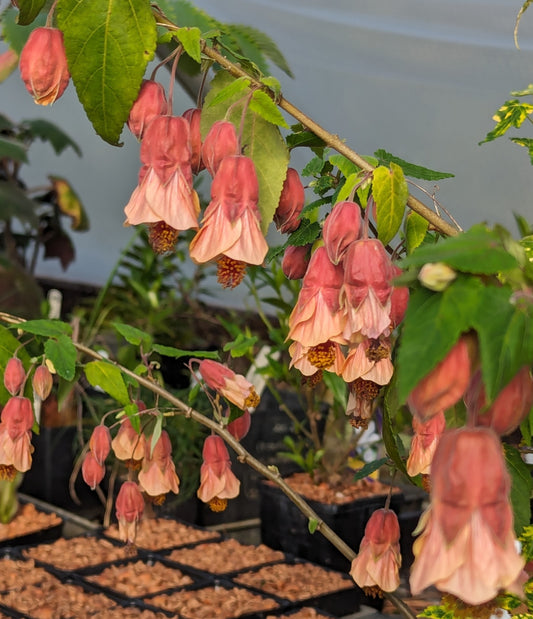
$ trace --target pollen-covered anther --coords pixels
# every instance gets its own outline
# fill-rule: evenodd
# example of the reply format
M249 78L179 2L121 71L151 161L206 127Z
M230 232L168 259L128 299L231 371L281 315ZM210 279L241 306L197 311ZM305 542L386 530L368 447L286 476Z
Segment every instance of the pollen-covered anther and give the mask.
M354 388L358 396L366 400L374 400L377 396L379 394L380 386L372 381L365 380L361 378L359 378L354 381Z
M376 362L389 357L390 355L390 349L386 346L376 339L372 339L368 348L365 352L366 356L370 361L374 361Z
M348 421L353 428L358 429L367 429L369 424L369 419L363 418L361 416L353 414L348 417Z
M252 388L248 396L244 399L244 404L246 408L255 408L259 405L260 401L260 396L256 393L255 389Z
M490 601L479 605L474 606L466 604L461 600L452 594L446 594L442 596L442 605L449 609L453 609L453 615L459 619L489 619L493 616L498 616L498 610L500 607L496 598Z
M156 496L152 496L145 494L145 498L148 502L158 506L163 504L165 502L166 498L166 494L161 494Z
M217 261L217 281L225 288L234 288L241 283L244 277L246 268L246 263L241 261L236 260L223 255Z
M208 502L208 506L211 511L216 512L221 512L225 510L228 502L227 499L222 499L218 497L214 497Z
M142 465L142 460L129 459L124 461L124 464L128 470L135 471L137 471L141 469Z
M179 231L169 225L165 221L160 221L149 225L149 242L155 254L164 254L173 251L177 242Z
M17 471L13 465L0 465L0 480L3 480L13 482L17 474Z
M319 369L325 369L331 366L335 360L335 347L333 342L329 341L311 347L307 354L308 361L315 367Z
M374 598L383 598L384 596L384 592L379 586L375 585L373 586L364 586L363 588L363 592L368 596Z
M311 388L316 387L322 380L323 376L323 372L321 369L312 375L307 377L307 376L302 377L302 384L307 386Z

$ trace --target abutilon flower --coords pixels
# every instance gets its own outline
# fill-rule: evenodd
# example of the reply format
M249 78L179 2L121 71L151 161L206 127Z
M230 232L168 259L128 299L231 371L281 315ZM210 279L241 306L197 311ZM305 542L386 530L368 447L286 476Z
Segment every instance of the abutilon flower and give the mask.
M143 80L137 97L130 111L127 123L128 127L132 133L138 140L142 139L145 130L152 120L167 113L168 104L163 86L159 83L152 80Z
M411 444L409 456L406 464L407 474L413 477L419 474L426 475L430 473L431 463L440 438L446 427L445 414L441 411L426 421L420 421L414 416L412 422L414 434Z
M198 174L205 167L201 157L202 144L200 128L201 116L201 108L192 108L185 111L182 115L189 123L190 127L191 157L191 165L193 174Z
M198 197L192 183L190 132L188 121L184 118L165 115L155 117L145 129L140 151L142 166L139 176L139 183L125 208L126 225L149 224L164 223L162 234L168 225L175 231L198 228L198 216L200 209Z
M53 385L53 378L51 373L47 366L43 365L39 365L35 371L32 380L33 389L36 395L42 400L46 400L52 391Z
M116 500L116 515L118 522L120 539L130 544L134 544L136 536L137 528L138 523L142 517L144 509L144 500L139 486L134 481L127 481L122 484Z
M331 371L338 375L341 375L345 360L340 344L330 341L313 347L308 347L304 346L298 342L293 342L289 347L289 353L291 357L291 361L289 367L296 367L303 376L314 376L318 371L325 370Z
M400 583L399 570L401 563L401 558L399 541L400 537L400 529L397 516L393 510L383 508L373 512L365 527L365 533L360 545L359 553L352 562L350 574L357 585L369 593L391 592L397 589Z
M106 469L103 463L99 462L92 452L88 451L82 463L82 476L86 484L93 490L100 484L104 477Z
M389 383L393 375L394 369L391 359L391 353L390 344L387 339L366 339L356 345L351 345L342 372L342 376L347 383L352 382L359 378L376 383L379 385L385 385Z
M31 468L33 448L31 444L32 429L34 417L30 400L24 397L14 396L8 400L3 409L0 418L0 479L6 479L12 481L15 477L17 471L24 472Z
M375 401L379 393L381 386L370 380L366 380L362 378L357 378L354 382L349 384L349 393L347 407L345 413L349 418L349 422L353 427L366 429L373 414Z
M269 247L260 228L260 213L257 205L259 188L253 160L244 156L231 156L223 159L213 180L211 188L211 201L206 209L200 230L190 243L190 258L197 263L204 263L218 258L218 280L225 287L234 287L243 280L245 264L262 264Z
M284 274L288 279L299 279L303 278L307 270L310 261L311 245L305 245L303 246L288 246L285 250L281 267Z
M179 491L179 479L176 473L174 463L172 459L172 446L167 432L162 430L161 435L155 444L151 455L152 445L151 439L145 441L145 456L143 461L142 468L138 476L139 484L149 496L155 497L154 502L158 504L163 502L167 493L171 491L177 495Z
M502 591L514 587L522 572L524 561L517 550L513 527L513 514L509 500L511 482L505 464L501 442L491 429L465 427L447 431L442 435L436 450L431 467L432 489L430 506L422 516L418 528L421 532L413 547L415 558L410 577L411 592L415 595L430 585L435 585L438 589L452 594L471 605L479 605L490 601Z
M199 499L208 504L213 511L222 511L226 508L227 500L238 496L240 489L240 483L231 470L231 463L228 451L222 438L217 435L211 435L206 438L202 452L203 460L200 473L200 486L197 493Z
M347 316L345 336L348 341L356 334L360 334L368 338L376 339L383 334L388 335L391 322L390 315L391 309L392 279L394 275L393 266L389 257L382 243L376 239L362 239L351 243L344 256L344 276L343 301Z
M253 385L243 376L234 372L228 367L213 360L205 359L199 363L198 371L207 385L242 410L249 408L255 408L259 403L260 399Z
M412 413L420 420L427 420L438 413L446 410L459 401L467 389L471 374L471 362L470 353L471 339L466 336L461 336L454 346L442 361L422 379L408 396L407 403Z
M62 95L69 83L70 75L68 68L63 39L63 34L59 29L48 27L38 27L32 31L21 53L19 65L21 76L29 93L33 96L35 103L42 105L47 105L51 104Z
M111 435L108 427L102 424L99 424L94 428L89 441L89 445L90 451L98 463L102 465L109 454L111 447L112 440L111 439Z
M343 259L348 247L360 237L361 227L362 222L361 217L361 209L359 205L352 201L344 201L335 204L325 221L323 227L322 234L324 242L329 258L333 264L339 264Z
M4 385L8 392L13 396L18 393L24 383L26 374L21 360L16 357L12 357L7 362L4 373Z
M250 429L251 425L251 414L247 408L240 416L229 423L226 428L235 439L239 441L247 435Z
M288 168L277 208L274 214L273 220L276 226L281 233L290 233L295 231L299 226L301 222L300 217L305 201L305 191L298 172L292 168Z
M508 435L516 429L529 413L533 404L533 380L528 366L524 366L499 393L491 405L487 407L485 390L480 370L476 371L472 378L464 396L464 400L468 413L469 420L473 425L491 427L498 435Z
M215 176L221 163L225 158L240 155L240 146L235 127L230 121L216 121L211 127L206 136L203 142L201 150L201 157L203 164L211 176Z
M405 286L397 286L393 284L393 287L390 299L391 303L390 308L390 320L392 328L396 328L402 321L408 306L409 296L409 288ZM392 270L393 278L395 278L402 274L402 270L395 265L392 265Z
M331 340L340 343L345 343L342 335L346 319L345 314L340 304L340 293L342 288L344 275L342 266L331 263L327 254L326 250L323 246L316 249L312 256L299 293L297 302L289 317L289 333L287 338L299 342L302 346L311 348L325 343Z
M133 427L129 418L126 417L121 423L120 427L116 435L113 439L111 445L116 458L124 462L128 468L139 468L144 457L145 453L145 445L146 439L142 433L139 434Z

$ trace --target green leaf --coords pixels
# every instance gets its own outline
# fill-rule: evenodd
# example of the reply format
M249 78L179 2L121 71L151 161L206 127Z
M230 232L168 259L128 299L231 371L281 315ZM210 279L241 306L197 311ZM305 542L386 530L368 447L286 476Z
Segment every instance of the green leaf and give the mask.
M94 387L99 387L107 393L118 402L123 405L129 404L131 399L130 397L120 370L112 364L102 360L89 362L84 369L86 377L90 384Z
M409 177L432 181L455 177L454 173L441 172L410 163L400 158L393 155L382 149L378 149L374 154L378 158L380 165L388 165L394 163L401 167L405 175Z
M494 115L492 119L496 121L496 127L485 136L487 137L478 144L482 144L496 139L502 136L512 127L519 128L533 111L533 105L521 102L517 99L513 99L505 102Z
M515 45L517 49L519 48L518 41L518 29L520 21L523 15L530 5L533 0L525 0L517 15L515 23L514 32L514 39Z
M182 45L186 53L199 64L201 63L201 47L200 43L201 39L201 33L199 28L195 27L187 28L188 27L183 27L174 32L175 34Z
M332 165L337 167L346 178L361 171L360 168L344 156L339 154L331 154L328 159Z
M530 162L533 166L533 139L525 138L513 137L509 139L514 143L527 148L530 159Z
M472 326L473 318L480 309L486 311L487 306L480 305L480 299L484 288L482 282L476 277L459 276L443 293L436 293L421 287L412 292L404 319L398 351L397 363L395 363L399 403L404 403L415 385L442 360L457 341L461 333L468 331Z
M215 351L185 350L179 349L169 346L154 344L152 350L164 356L175 358L186 357L190 357L205 358L217 360L219 359L219 354Z
M270 76L266 76L261 79L261 84L267 87L274 96L276 100L278 99L281 94L281 85L278 79L274 77Z
M249 109L255 112L265 120L270 123L287 128L289 127L277 105L268 94L260 90L255 90L249 105Z
M29 36L34 28L40 26L45 26L46 14L42 13L37 17L31 25L23 25L18 22L19 13L15 8L11 6L1 13L1 18L2 34L4 39L19 56Z
M46 0L19 0L17 3L19 9L18 22L21 25L26 25L31 24L46 4Z
M468 230L454 237L449 237L436 244L421 246L409 256L401 261L399 266L403 268L411 266L420 267L426 263L443 262L457 270L465 272L483 274L497 274L517 267L518 263L514 257L507 252L498 233L490 230L483 224L477 224Z
M152 346L153 338L147 333L137 328L130 325L118 322L113 322L112 325L115 330L121 335L122 335L127 342L135 346L143 345L144 352L148 352Z
M59 155L70 146L75 151L78 156L82 157L82 152L78 144L74 141L60 128L56 125L44 119L36 119L32 120L24 120L21 124L31 135L51 144L56 154Z
M361 180L360 173L354 173L347 176L343 185L337 194L336 199L337 202L340 202L348 200L353 191L356 186Z
M10 159L19 162L28 163L27 152L28 148L24 143L14 139L2 137L0 137L0 159Z
M299 228L289 236L287 244L298 246L303 246L314 243L320 235L321 231L321 225L317 222L312 222L307 219L302 219Z
M57 320L38 319L36 320L30 320L17 324L15 328L37 335L47 337L59 337L64 335L68 336L72 334L72 327L67 323Z
M140 433L140 427L141 425L138 407L135 402L131 402L124 406L124 413L129 419L133 427L137 433Z
M258 205L261 215L261 225L263 233L266 233L278 205L289 161L289 156L287 148L278 127L266 121L258 114L252 110L248 110L245 117L244 127L241 145L245 155L250 157L254 162L259 184L259 200ZM210 91L206 98L206 103L208 107L203 110L201 119L202 135L206 134L210 126L216 121L225 118L229 106L232 105L228 120L239 126L245 101L238 101L241 97L237 95L215 105L209 105L210 101L224 88L233 81L233 78L224 72L219 72L212 82Z
M504 443L505 456L507 468L511 476L512 483L511 488L510 498L514 514L514 525L516 534L519 536L525 526L530 524L531 517L530 498L533 482L529 468L523 460L518 450L514 447Z
M160 413L156 418L156 422L152 434L150 444L150 457L152 457L156 445L160 437L162 432L162 427L163 417Z
M0 219L5 221L12 218L16 218L22 222L26 222L36 228L38 221L35 213L37 205L34 201L27 197L24 191L14 183L0 180Z
M389 243L394 237L398 231L402 221L409 192L401 167L394 163L390 163L390 169L383 166L376 168L373 174L373 195L376 205L376 211L378 238L385 244Z
M405 218L405 236L407 253L411 254L415 249L421 245L425 238L428 229L429 223L426 219L414 211L410 211Z
M374 472L388 462L388 458L386 456L375 461L366 464L362 467L357 470L354 475L352 479L355 482L370 476Z
M250 79L245 77L241 77L232 81L225 87L219 90L216 95L209 99L205 104L203 109L204 111L211 106L219 104L229 99L233 99L239 95L243 95L249 91Z
M400 403L397 382L397 375L395 373L391 382L386 389L384 400L383 415L383 420L382 435L386 451L389 457L400 471L407 475L405 463L400 453L399 438L393 427L393 419L396 415L400 407Z
M258 336L248 336L243 333L239 333L234 341L226 344L223 349L226 353L228 350L233 358L241 357L252 352L255 345L258 340Z
M319 176L321 173L326 163L322 157L316 156L308 162L306 166L302 170L302 176Z
M319 523L317 519L313 518L309 518L308 523L308 529L311 534L314 534L316 531Z
M67 335L61 334L55 339L48 339L45 343L44 351L46 356L53 364L58 375L68 381L71 381L75 376L77 353L76 349L71 339Z
M122 130L140 88L147 64L154 57L157 35L155 22L148 0L92 0L86 3L75 0L61 0L56 9L57 22L64 35L65 48L70 72L79 98L96 132L106 141L113 145L118 145Z

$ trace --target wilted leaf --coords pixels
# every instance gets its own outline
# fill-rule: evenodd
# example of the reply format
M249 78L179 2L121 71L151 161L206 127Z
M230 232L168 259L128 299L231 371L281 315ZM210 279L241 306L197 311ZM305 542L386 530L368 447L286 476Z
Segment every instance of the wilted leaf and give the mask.
M75 191L67 180L56 176L49 176L53 186L56 196L56 203L62 213L70 217L72 221L71 228L79 232L89 230L89 221L85 210Z
M12 49L9 49L4 52L0 54L0 83L4 82L15 70L17 68L19 60L18 54Z
M66 270L70 264L75 260L75 248L69 236L62 230L58 228L50 231L47 235L43 243L45 251L44 252L44 259L58 258L61 264L63 270Z

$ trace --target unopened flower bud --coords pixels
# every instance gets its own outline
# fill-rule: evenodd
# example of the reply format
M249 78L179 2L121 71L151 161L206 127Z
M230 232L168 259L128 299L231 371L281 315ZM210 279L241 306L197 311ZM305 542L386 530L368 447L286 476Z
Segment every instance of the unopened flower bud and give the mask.
M93 431L89 443L90 451L98 463L102 465L110 452L111 446L111 435L108 427L102 424L98 424Z
M193 174L197 174L204 169L204 165L201 156L202 145L200 128L201 116L201 108L192 108L185 111L182 116L188 121L190 125L191 157L191 166Z
M359 238L361 227L361 210L359 205L352 201L345 201L339 203L334 206L330 214L326 219L323 228L323 237L325 246L329 257L333 264L338 264L343 258L350 244Z
M36 103L42 105L49 105L62 95L66 88L70 78L63 40L63 33L56 28L38 27L32 31L21 53L19 66L21 75L27 89L33 97Z
M53 385L53 378L51 373L47 366L41 365L36 368L33 376L32 383L34 391L43 401L50 395Z
M142 84L137 97L131 109L127 123L130 130L137 139L141 141L145 129L150 123L156 117L167 113L167 102L165 92L163 86L159 83L152 80L143 80Z
M289 233L294 231L300 226L300 215L305 202L305 193L304 188L297 171L292 168L288 168L286 177L283 186L278 205L273 218L275 224L281 233Z
M222 161L226 157L240 155L240 147L235 127L230 121L217 121L212 126L206 136L201 151L203 163L213 178L214 177Z
M246 409L242 415L227 425L227 429L234 438L239 441L247 435L250 429L251 425L251 416L250 412Z
M311 249L311 245L305 245L303 246L288 246L285 251L282 262L282 271L288 279L300 279L304 277L310 260Z
M16 357L11 357L7 363L4 374L4 383L5 387L11 395L15 395L19 391L23 384L25 379L25 371L22 362Z
M393 328L397 327L402 321L408 306L409 296L409 288L405 286L396 286L393 281L393 287L390 299L391 303L390 312L390 320ZM393 279L401 275L402 270L394 264L392 268Z
M96 459L90 450L85 457L82 466L82 476L86 484L93 490L95 489L97 485L101 483L105 475L105 466Z
M450 267L446 264L441 262L435 263L428 263L422 266L417 277L423 286L431 290L438 292L445 290L452 281L457 277L457 273Z

